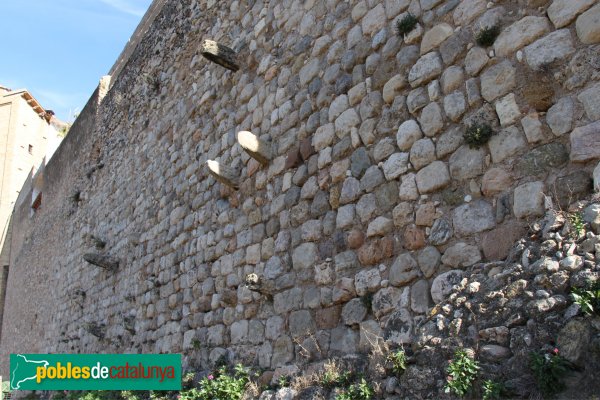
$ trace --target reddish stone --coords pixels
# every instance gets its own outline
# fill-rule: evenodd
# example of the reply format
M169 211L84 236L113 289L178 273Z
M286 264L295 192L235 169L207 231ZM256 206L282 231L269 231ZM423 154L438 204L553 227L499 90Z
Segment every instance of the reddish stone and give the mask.
M248 177L250 177L260 168L261 164L256 160L252 158L250 158L247 165L248 169L247 170Z
M326 308L317 310L316 315L316 323L318 329L331 329L335 328L338 324L340 318L341 312L341 306L339 305Z
M319 188L322 190L326 190L329 188L329 184L330 178L329 168L325 168L318 171L318 180Z
M269 68L265 74L265 81L267 82L274 78L277 74L277 66L271 66L273 67Z
M482 191L484 195L488 197L492 197L508 189L512 186L512 179L509 173L500 168L492 168L486 172L482 180Z
M312 142L312 137L311 137L303 139L300 143L300 152L301 156L304 161L307 161L311 155L315 154L314 147L313 149Z
M353 230L349 232L347 240L348 244L349 249L356 249L363 245L364 241L364 235L361 231L357 230Z
M393 254L393 239L386 237L370 241L369 243L363 245L359 248L357 252L359 260L363 265L372 265L376 264L385 259L390 258Z
M527 226L524 224L516 221L512 221L483 234L482 242L481 242L485 258L490 261L499 260L504 260L508 255L511 248L517 240L526 235L527 231Z
M300 165L302 161L298 148L292 148L292 149L288 151L285 166L286 169L289 169L294 168Z
M432 226L433 222L435 218L436 210L434 204L431 202L429 202L424 204L420 205L416 212L416 224L420 226Z
M425 247L426 242L425 239L425 234L423 230L413 225L406 228L403 238L404 238L404 247L408 250L417 250Z

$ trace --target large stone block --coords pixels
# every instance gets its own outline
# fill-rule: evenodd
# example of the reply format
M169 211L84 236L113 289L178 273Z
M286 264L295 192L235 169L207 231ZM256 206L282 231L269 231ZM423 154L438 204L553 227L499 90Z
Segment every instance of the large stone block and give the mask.
M532 69L537 70L554 62L564 60L575 52L570 31L567 29L562 29L551 33L533 43L525 48L525 54L527 62Z
M596 5L579 16L576 23L576 29L579 39L585 44L600 43L600 4Z
M495 41L494 48L497 56L507 56L532 42L543 35L549 32L551 28L548 19L544 17L530 16L526 16L503 30Z
M572 131L570 136L571 148L570 159L574 162L584 162L586 161L600 158L600 121L588 125L576 128Z
M457 234L461 236L465 236L491 229L495 226L495 218L492 206L487 202L483 200L478 200L463 205L456 208L453 213L453 225Z
M481 76L481 93L484 99L490 102L503 95L511 91L516 85L516 71L510 60L505 60L487 69L486 69Z
M544 214L544 183L539 181L522 184L516 188L514 194L514 213L517 218L536 217Z
M596 0L554 0L548 8L547 13L550 19L557 29L568 25L581 13L586 10L594 4Z
M450 183L450 178L447 166L443 161L435 161L418 171L416 178L416 182L418 190L422 194L430 193L445 187Z
M417 60L410 70L408 77L409 82L412 87L415 88L427 83L441 74L442 70L442 60L437 52L431 52L426 54Z
M523 136L517 127L511 126L501 131L496 135L492 136L488 144L490 149L491 156L494 163L499 163L509 157L514 156L520 151L527 147L527 143Z

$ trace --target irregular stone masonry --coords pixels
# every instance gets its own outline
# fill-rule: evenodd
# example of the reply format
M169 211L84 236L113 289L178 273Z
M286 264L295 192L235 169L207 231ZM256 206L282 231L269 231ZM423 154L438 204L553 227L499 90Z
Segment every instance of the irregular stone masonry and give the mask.
M104 98L96 92L44 172L43 206L32 214L27 183L15 211L8 287L0 345L4 369L10 352L182 352L185 367L205 369L222 357L271 370L369 350L361 331L374 331L394 345L411 344L415 322L448 293L447 283L487 255L506 258L510 245L499 246L528 220L542 215L555 197L576 200L590 192L592 172L600 155L599 27L594 1L430 1L329 1L225 2L184 0L165 4ZM234 73L201 57L200 45L207 38L236 50L239 70ZM469 148L461 134L472 123L488 123L496 134L479 149ZM107 244L100 254L120 261L118 269L109 271L86 264L82 255L96 252L93 237L101 237ZM493 22L502 31L492 48L479 48L473 34ZM395 34L395 21L408 11L419 19L419 27L402 39ZM249 131L260 149L253 159L236 140L238 131ZM238 190L216 180L205 164L227 167L218 177ZM102 338L89 334L87 326L105 326ZM79 202L67 201L78 190ZM537 100L550 98L546 108Z

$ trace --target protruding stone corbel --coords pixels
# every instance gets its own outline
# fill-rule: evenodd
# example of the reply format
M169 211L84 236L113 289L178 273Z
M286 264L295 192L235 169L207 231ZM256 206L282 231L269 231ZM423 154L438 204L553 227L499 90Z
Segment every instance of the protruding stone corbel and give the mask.
M116 271L119 265L118 261L117 261L110 257L105 255L99 254L89 253L83 255L84 260L91 264L110 271Z
M216 179L222 183L235 189L239 189L239 172L234 169L230 167L225 166L218 162L213 160L207 160L206 165L209 171Z
M270 298L274 295L276 291L273 282L269 280L265 280L263 277L258 275L254 273L250 273L245 278L245 283L249 290L263 294Z
M201 46L201 54L207 59L235 72L239 69L237 62L237 56L234 50L226 46L220 44L215 41L206 39L203 42Z
M268 165L271 159L271 153L270 146L262 140L259 137L248 131L241 131L237 133L237 140L240 145L250 156L264 165Z

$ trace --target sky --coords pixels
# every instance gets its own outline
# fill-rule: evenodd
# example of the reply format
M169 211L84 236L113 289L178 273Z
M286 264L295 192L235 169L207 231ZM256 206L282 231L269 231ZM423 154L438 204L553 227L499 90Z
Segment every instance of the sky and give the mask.
M0 0L0 26L3 34L0 38L0 84L14 90L24 88L29 90L45 109L53 110L58 118L67 122L72 122L73 116L80 112L97 86L101 77L107 74L130 38L152 0Z

